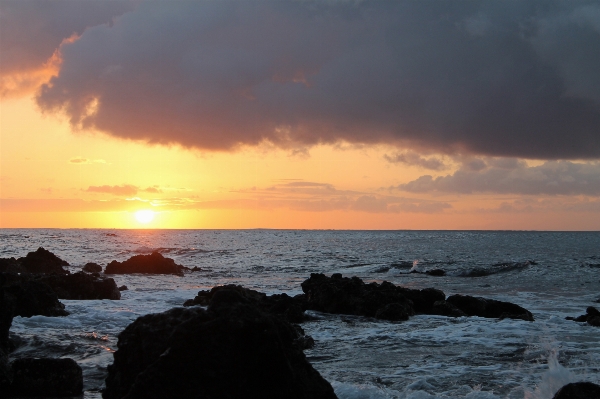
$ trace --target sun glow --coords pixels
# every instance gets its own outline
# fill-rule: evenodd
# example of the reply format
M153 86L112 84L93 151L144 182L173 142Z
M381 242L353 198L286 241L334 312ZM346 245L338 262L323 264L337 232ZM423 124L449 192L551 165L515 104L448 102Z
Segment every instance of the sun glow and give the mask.
M153 220L155 216L155 212L150 210L140 210L135 213L135 217L137 221L143 224L147 224Z

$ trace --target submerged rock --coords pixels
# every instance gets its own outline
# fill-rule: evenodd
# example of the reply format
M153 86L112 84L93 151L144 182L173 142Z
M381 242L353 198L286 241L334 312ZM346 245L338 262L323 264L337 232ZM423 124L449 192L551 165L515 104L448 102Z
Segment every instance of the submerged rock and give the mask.
M565 318L568 320L572 320L578 322L587 322L590 326L600 327L600 311L594 307L591 306L586 309L586 314L579 316L575 318L571 317Z
M102 271L102 267L96 263L90 262L83 266L82 270L85 272L92 273L101 273Z
M589 382L579 382L575 383L570 383L564 386L554 395L553 399L587 399L600 398L600 386L596 384Z
M148 255L136 255L123 262L113 261L106 266L104 273L107 274L127 274L138 273L161 274L168 274L183 275L183 272L186 268L175 263L173 259L163 257L163 255L158 252L153 252Z
M119 336L118 349L114 354L114 364L110 365L103 399L138 398L146 399L172 397L184 399L233 398L253 397L267 399L285 398L296 399L336 399L332 386L310 365L302 351L302 336L295 327L280 318L262 311L257 306L247 303L241 292L234 290L220 290L214 293L207 311L199 307L189 308L177 308L161 313L142 316L126 328Z
M13 361L10 365L13 379L8 390L8 397L70 397L82 394L83 382L82 369L74 360L69 358L62 359L40 358L21 358Z
M329 277L322 274L311 274L310 278L302 282L302 288L306 296L306 308L329 313L356 315L381 318L387 320L405 320L410 316L416 313L432 314L434 302L445 299L445 295L442 291L431 288L420 290L403 288L388 282L365 284L359 277L346 278L337 273Z
M528 311L520 306L513 303L484 298L457 294L447 298L446 302L451 304L469 316L476 316L488 318L504 318L519 319L527 321L534 321L533 315Z

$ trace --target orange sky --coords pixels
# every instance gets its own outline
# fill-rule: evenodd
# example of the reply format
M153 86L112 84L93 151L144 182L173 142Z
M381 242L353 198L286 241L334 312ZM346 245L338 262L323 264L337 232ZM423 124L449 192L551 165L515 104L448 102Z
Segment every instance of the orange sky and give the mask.
M559 8L507 8L502 13L481 3L413 2L155 2L122 0L113 2L2 1L0 9L0 228L141 228L438 229L600 230L600 86L597 82L598 61L586 56L600 45L600 32L592 15L575 3ZM522 35L513 21L527 21L545 28ZM154 211L154 219L144 224L134 217L139 210Z
M43 115L28 97L2 99L0 111L1 140L0 145L0 226L4 228L35 227L78 228L289 228L318 229L507 229L596 230L600 224L599 213L568 210L565 204L587 202L595 199L582 197L455 194L415 194L388 189L432 172L415 166L392 164L383 157L398 150L390 147L317 146L299 154L267 147L249 148L235 152L204 152L177 147L154 146L112 138L98 132L75 132L57 115ZM148 224L138 223L133 214L140 209L155 210L156 218ZM525 199L530 203L520 209L502 209L503 204L518 203ZM451 174L456 167L433 175ZM419 210L423 204L433 206Z

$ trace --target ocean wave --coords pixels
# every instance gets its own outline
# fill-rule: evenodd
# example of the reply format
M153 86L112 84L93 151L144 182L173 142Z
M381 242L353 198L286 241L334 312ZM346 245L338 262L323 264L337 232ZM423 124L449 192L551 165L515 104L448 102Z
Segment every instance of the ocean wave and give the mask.
M484 267L476 267L472 269L458 272L455 276L462 277L482 277L497 274L506 273L514 271L520 271L525 269L532 265L537 265L536 261L528 261L522 262L512 262L498 263L486 268Z

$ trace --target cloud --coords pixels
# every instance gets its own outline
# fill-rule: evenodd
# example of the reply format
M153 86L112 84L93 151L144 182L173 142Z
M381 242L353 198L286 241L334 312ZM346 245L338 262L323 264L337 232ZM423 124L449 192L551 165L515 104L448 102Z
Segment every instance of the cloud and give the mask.
M468 162L452 174L436 177L429 175L422 176L415 180L395 187L399 190L416 193L424 193L437 192L471 194L478 193L517 194L534 195L583 195L596 196L600 195L600 164L596 162L590 163L577 163L566 161L548 161L538 166L528 166L526 162L514 159L488 159Z
M106 161L102 159L94 159L96 160L89 159L79 156L77 157L69 159L69 163L78 164L98 164L96 163L104 164L107 162Z
M162 189L158 186L153 186L142 189L134 185L126 184L122 185L116 185L112 186L108 185L98 186L89 186L85 191L89 192L96 193L110 194L120 196L131 196L135 195L139 192L143 192L155 194L162 193Z
M66 112L74 129L97 129L122 138L212 150L228 150L267 142L281 147L302 149L318 143L390 144L446 152L543 159L589 159L600 157L600 52L600 5L595 1L534 0L525 2L367 1L192 1L186 2L146 1L107 24L102 24L114 11L85 22L89 25L76 40L62 42L58 53L62 62L58 74L42 87L36 101L45 112ZM59 25L40 11L46 2L33 2L22 20L30 13L44 24ZM23 28L4 28L11 38L31 24L22 22ZM44 46L46 57L53 44Z
M426 158L413 151L408 151L403 153L397 153L391 156L386 154L385 153L384 157L388 162L397 164L400 163L409 166L415 166L420 167L425 169L436 170L443 170L447 168L443 161L438 158L434 157Z
M59 67L60 59L53 56L63 41L78 37L88 27L110 22L116 16L133 9L135 3L128 1L77 0L2 0L0 7L0 96L15 95L36 89L56 72Z

